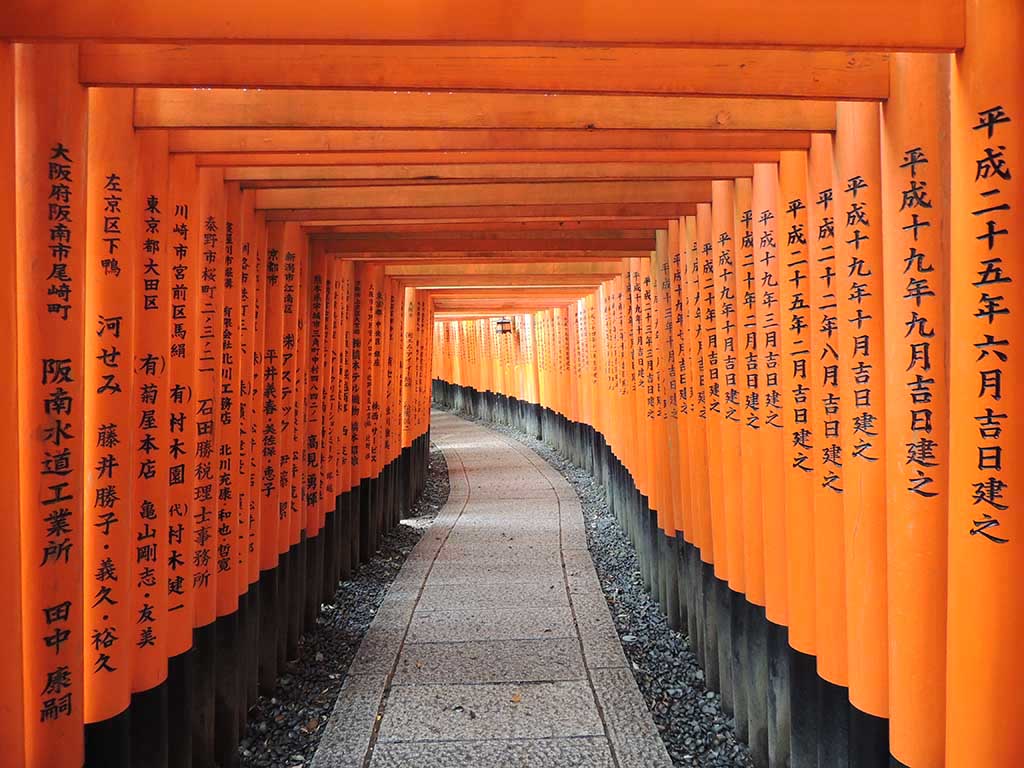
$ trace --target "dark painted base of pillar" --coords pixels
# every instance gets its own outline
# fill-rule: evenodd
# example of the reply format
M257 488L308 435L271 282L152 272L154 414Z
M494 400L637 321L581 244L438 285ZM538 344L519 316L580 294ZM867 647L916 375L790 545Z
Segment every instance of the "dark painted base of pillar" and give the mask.
M131 723L130 710L127 709L117 715L102 721L85 725L84 731L86 768L131 768Z

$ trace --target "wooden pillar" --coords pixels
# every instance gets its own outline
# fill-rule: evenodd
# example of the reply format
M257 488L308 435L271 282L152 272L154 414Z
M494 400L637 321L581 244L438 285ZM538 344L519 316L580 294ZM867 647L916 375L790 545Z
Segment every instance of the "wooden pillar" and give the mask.
M762 514L761 477L760 467L762 454L760 436L762 426L756 309L757 305L757 278L754 241L752 198L752 179L741 178L736 180L735 200L737 244L738 353L740 362L739 389L742 425L740 443L741 465L745 468L741 477L741 497L743 526L744 584L747 601L756 606L764 606L764 522Z
M85 434L83 386L86 376L83 342L85 313L86 95L77 78L77 47L73 45L16 45L15 50L15 175L18 185L16 204L17 313L19 320L18 408L19 500L21 533L22 633L26 764L75 767L83 761L83 716L86 705L83 674L84 616L97 597L83 593L83 547L86 528L83 449L88 439Z
M951 140L952 258L950 273L950 485L946 727L946 764L954 767L1012 765L1024 762L1024 736L1019 728L998 726L1024 720L1024 669L1018 652L1024 614L1024 538L1022 482L1015 471L1024 452L1020 315L1024 308L1024 276L1021 269L1021 239L1024 228L1024 196L1019 177L1024 171L1024 91L1020 82L1024 52L1020 45L1024 6L1011 0L971 1L967 3L966 46L954 62Z
M135 658L132 682L132 765L166 766L168 758L168 654L171 616L168 612L168 572L170 559L168 470L170 463L167 451L171 441L169 421L170 343L167 331L171 321L171 268L168 237L172 212L169 208L167 132L155 131L138 135L134 241L124 243L125 258L134 259L134 347L132 367L135 379L132 395L133 456L130 475L135 485L131 521L134 573L131 615L135 623Z
M3 292L0 296L0 422L8 425L13 434L19 434L18 389L18 350L19 344L17 308L18 283L16 218L15 71L14 44L0 42L0 251L3 255L0 282ZM0 483L7 490L8 504L4 510L6 534L0 539L0 578L8 587L7 598L0 608L0 624L6 628L3 650L8 660L0 670L0 754L8 755L12 768L23 768L25 764L25 722L22 649L21 524L18 512L20 455L18 441L10 439L0 449Z
M194 657L192 652L195 603L194 579L195 541L193 526L193 484L196 460L195 411L195 372L198 349L196 320L199 270L198 179L194 160L191 156L178 154L170 157L168 187L168 249L170 292L169 353L168 374L169 382L167 468L168 498L168 567L167 579L169 683L169 731L176 735L169 745L169 764L174 768L191 766Z
M843 511L845 539L849 659L849 690L851 710L851 764L870 763L888 745L877 740L885 734L885 723L876 720L888 716L888 665L886 564L885 405L882 263L882 228L879 105L869 103L844 103L837 105L837 127L835 143L836 185L836 255L839 343L843 359L839 370L840 436L843 449Z
M890 97L882 110L885 332L886 436L890 747L890 753L904 765L944 765L944 697L934 693L945 688L946 630L946 548L948 496L948 372L947 368L949 257L949 104L945 94L949 79L949 56L893 54L890 64Z

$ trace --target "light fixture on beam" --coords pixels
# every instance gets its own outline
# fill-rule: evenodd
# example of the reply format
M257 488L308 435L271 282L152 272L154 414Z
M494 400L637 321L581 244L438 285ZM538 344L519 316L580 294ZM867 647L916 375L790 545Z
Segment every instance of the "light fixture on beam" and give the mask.
M507 317L502 317L496 321L496 332L499 334L508 334L514 332L513 320Z

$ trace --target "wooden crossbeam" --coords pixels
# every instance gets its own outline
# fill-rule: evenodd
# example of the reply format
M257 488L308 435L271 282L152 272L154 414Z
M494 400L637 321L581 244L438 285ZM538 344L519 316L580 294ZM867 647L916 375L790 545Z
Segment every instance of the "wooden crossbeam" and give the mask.
M255 206L260 209L360 208L370 206L385 208L403 207L567 204L586 203L649 203L668 202L693 203L711 200L711 181L624 181L580 182L466 184L456 185L407 187L383 186L352 188L311 188L259 189L254 191Z
M521 286L539 287L544 286L577 286L596 287L602 282L615 276L615 272L605 274L551 275L479 275L398 277L402 285L409 287L437 289L457 289L471 291L480 288L499 288L513 292Z
M464 45L323 45L109 44L85 43L80 50L79 78L89 86L154 86L318 88L396 90L451 90L562 93L745 96L850 100L887 98L889 83L887 55L869 52L699 48L601 47Z
M512 275L529 276L543 276L585 274L617 274L621 268L622 260L603 260L588 262L525 262L481 263L474 266L472 277L487 275L505 276ZM385 267L385 274L395 277L443 277L447 278L467 275L464 265L443 264L433 265L415 264L413 265L389 265Z
M306 182L401 181L525 180L605 179L715 179L753 176L753 163L661 163L618 162L614 163L510 163L488 164L399 165L387 166L362 165L354 166L268 166L225 169L225 180L242 182L242 187L261 187L284 186L297 181Z
M408 92L137 88L135 100L135 126L139 128L517 128L724 129L829 131L835 128L835 109L832 101L658 96L572 95L447 92Z
M207 167L225 167L312 166L373 165L377 166L396 165L538 163L581 164L615 162L676 163L703 163L716 162L739 163L774 162L778 161L778 150L732 149L655 150L635 149L600 149L594 150L544 149L538 150L489 150L417 152L267 153L203 153L195 156L197 165Z
M328 240L327 250L334 253L381 253L404 252L408 253L489 252L499 249L511 253L523 251L532 252L578 250L592 252L610 251L615 252L653 250L655 246L653 233L647 237L596 238L578 236L574 238L527 238L505 239L481 238L431 238L409 239L364 238L346 240L332 237Z
M407 221L425 222L430 221L522 220L533 218L556 220L570 218L598 220L636 217L664 219L696 214L695 203L675 201L652 203L588 203L550 204L520 203L489 205L442 205L432 206L333 208L296 207L263 211L267 221L298 221L324 225L349 222L373 222L377 224Z
M454 0L431 4L420 0L375 0L371 2L321 2L298 5L291 0L217 0L178 0L172 3L125 4L120 0L80 0L56 5L48 0L7 0L0 22L0 38L23 40L187 41L346 42L480 42L761 47L773 46L822 49L953 50L964 46L965 0L775 0L720 0L714 2L647 0L518 0L515 4Z
M370 236L394 236L400 234L428 234L440 236L456 233L468 233L480 236L493 232L507 236L524 236L528 233L538 232L545 236L553 236L557 234L583 233L587 236L601 236L609 232L631 233L638 231L650 232L667 226L665 219L621 218L617 219L583 220L579 219L481 221L396 223L388 223L386 227L370 222L360 222L322 226L306 226L304 230L312 236L322 233L334 233L340 238Z
M169 151L177 153L244 153L387 152L529 150L629 149L686 150L715 149L808 149L810 142L810 134L802 131L688 130L635 130L623 129L589 130L559 129L473 128L469 129L394 129L383 131L356 129L179 129L168 135Z
M352 253L334 254L329 243L324 243L324 253L340 256L353 261L370 261L391 264L460 264L464 270L466 264L509 262L537 262L548 263L554 261L570 262L575 261L587 262L606 259L646 258L650 256L650 250L610 251L566 250L562 251L523 251L511 252L503 250L462 252L427 253L409 252L371 253Z

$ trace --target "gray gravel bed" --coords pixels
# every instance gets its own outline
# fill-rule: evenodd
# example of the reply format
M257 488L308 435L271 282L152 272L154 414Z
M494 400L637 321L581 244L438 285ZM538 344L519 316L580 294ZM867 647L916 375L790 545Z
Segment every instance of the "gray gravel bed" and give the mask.
M703 673L690 647L687 635L671 629L660 609L645 590L634 548L607 505L605 491L587 472L568 461L546 444L514 429L485 422L478 422L528 446L562 474L574 488L582 505L589 548L626 657L674 765L716 768L753 768L748 747L734 737L730 717L722 711L720 695L706 688Z
M348 580L340 583L333 602L322 607L314 629L301 639L298 659L288 663L272 696L261 696L249 713L247 728L239 745L241 768L299 768L310 763L352 660L388 589L409 554L448 498L449 486L447 467L443 454L432 445L425 491L403 522L384 537L381 549Z

